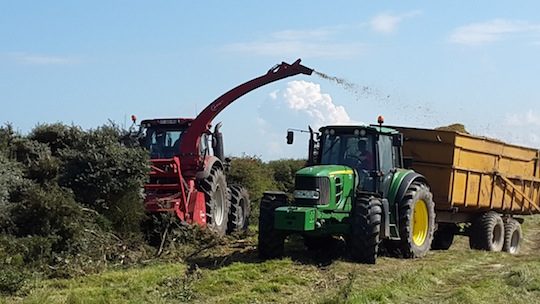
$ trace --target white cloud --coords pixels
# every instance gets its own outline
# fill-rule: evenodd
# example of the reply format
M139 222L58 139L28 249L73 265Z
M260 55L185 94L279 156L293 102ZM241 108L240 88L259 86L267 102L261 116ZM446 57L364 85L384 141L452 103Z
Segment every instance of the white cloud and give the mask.
M499 41L511 35L522 34L540 34L540 24L529 23L529 22L518 20L495 19L489 21L469 24L456 28L449 37L449 41L453 43L467 45L481 45L494 42Z
M16 62L21 64L30 65L68 65L75 64L79 62L79 60L72 57L62 56L45 55L41 54L17 53L11 53L6 56Z
M292 81L287 84L287 88L269 96L275 102L285 104L287 107L280 107L288 111L292 110L299 113L306 113L310 120L317 128L323 125L336 124L349 124L354 123L343 106L334 104L330 95L321 92L320 85L312 82L304 81Z
M496 128L495 137L500 138L507 142L532 147L540 148L540 116L539 112L532 109L529 109L527 112L507 114L501 128Z
M516 113L507 115L505 122L507 126L513 126L520 127L527 126L540 127L540 115L531 109L524 113Z
M344 43L340 42L336 42L336 36L347 27L337 27L328 27L310 30L285 30L272 33L254 41L232 43L225 45L222 49L227 52L231 52L251 54L267 56L289 57L316 58L349 58L362 53L366 48L365 44L357 42L350 42Z
M376 32L388 34L388 33L392 33L396 31L400 23L405 20L416 16L422 13L420 11L417 10L401 14L396 14L382 13L372 18L370 22L371 29Z

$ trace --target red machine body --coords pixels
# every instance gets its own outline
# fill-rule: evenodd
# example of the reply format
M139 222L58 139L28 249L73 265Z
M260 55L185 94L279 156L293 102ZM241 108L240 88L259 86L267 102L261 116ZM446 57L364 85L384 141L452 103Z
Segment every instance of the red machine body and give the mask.
M221 135L219 131L219 125L211 132L211 122L217 115L238 98L255 89L275 81L288 77L300 74L312 75L313 70L301 65L299 59L292 64L282 63L272 68L265 74L242 84L230 90L212 102L195 119L187 118L157 119L145 120L141 122L141 127L150 130L157 128L162 131L169 131L177 138L175 144L172 144L172 138L168 138L168 144L169 153L157 153L151 157L151 168L149 181L145 186L145 207L148 212L174 212L180 220L193 224L206 225L208 221L208 189L221 186L214 186L212 181L214 170L224 170ZM208 136L212 136L212 145L220 145L222 150L217 155L211 155L208 140ZM151 146L150 142L155 134L146 134L147 146ZM214 146L214 154L216 154L216 147Z

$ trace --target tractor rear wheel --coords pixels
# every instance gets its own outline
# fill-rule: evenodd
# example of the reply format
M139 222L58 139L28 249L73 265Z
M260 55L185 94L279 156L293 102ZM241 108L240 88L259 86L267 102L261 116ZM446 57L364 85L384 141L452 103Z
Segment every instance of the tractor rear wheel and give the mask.
M221 235L225 235L227 228L227 216L229 212L230 204L229 195L225 176L221 168L213 167L208 177L201 181L200 186L205 195L206 209L206 223L208 228Z
M475 249L498 252L502 250L504 244L505 232L504 222L499 214L493 211L489 211L476 218L470 228L469 244L471 249Z
M237 185L232 185L229 187L230 199L230 206L228 218L228 227L227 232L243 231L247 230L249 224L250 208L250 202L249 195L247 189L241 186Z
M382 204L380 200L372 196L360 195L356 199L353 206L352 217L351 234L348 241L348 246L352 257L359 262L371 264L375 264L376 262L380 240L380 233L382 218Z
M458 228L456 224L441 223L436 231L435 231L433 240L431 245L431 249L436 250L448 250L451 246L453 242L456 231L457 232Z
M505 225L505 233L504 240L503 251L507 252L511 254L515 254L519 253L522 237L522 232L520 223L516 220L511 218Z
M429 250L431 246L434 234L435 226L435 217L434 204L429 187L425 183L416 181L411 184L407 190L400 204L399 211L399 228L401 239L398 245L399 251L402 257L407 258L417 258L425 256Z
M265 193L261 199L259 220L258 249L259 258L267 259L278 258L282 256L284 252L284 244L286 236L284 232L274 229L275 208L287 205L287 198L285 193L281 194L271 194Z

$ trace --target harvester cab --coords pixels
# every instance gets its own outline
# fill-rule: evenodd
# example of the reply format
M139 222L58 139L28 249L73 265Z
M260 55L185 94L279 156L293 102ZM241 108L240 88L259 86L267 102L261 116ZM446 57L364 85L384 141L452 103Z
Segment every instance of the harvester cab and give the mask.
M308 166L296 172L293 200L289 202L286 195L275 192L266 192L262 200L259 227L259 255L264 258L276 257L283 254L283 241L289 234L299 234L304 237L305 245L310 249L325 247L334 236L344 237L353 257L361 262L374 263L382 240L393 250L399 250L405 257L416 257L424 255L429 248L433 237L434 221L433 201L424 177L414 171L403 169L402 152L402 135L396 130L382 126L382 120L378 125L340 126L327 126L320 128L318 132L310 131ZM287 143L293 143L293 133L289 131L287 135Z
M141 121L140 144L149 150L151 166L149 182L145 185L145 209L153 215L168 213L175 214L181 221L208 227L219 234L247 229L250 210L249 196L246 189L238 185L228 185L224 172L229 162L224 158L223 137L220 131L221 123L216 124L212 133L212 120L228 106L240 97L259 87L284 78L300 74L310 75L313 70L301 65L299 59L292 64L284 63L276 65L263 75L237 86L216 99L194 118L150 119Z

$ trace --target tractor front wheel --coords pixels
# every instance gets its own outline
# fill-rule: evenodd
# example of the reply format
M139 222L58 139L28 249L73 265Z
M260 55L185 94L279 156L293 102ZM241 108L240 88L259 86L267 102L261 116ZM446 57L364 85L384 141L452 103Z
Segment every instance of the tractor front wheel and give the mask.
M356 199L352 211L352 217L351 234L348 241L348 246L352 257L359 262L370 264L375 264L376 262L380 240L380 233L382 218L382 204L380 200L374 197L363 195L359 195Z
M274 229L275 208L282 206L286 206L287 202L286 194L269 194L265 193L261 199L259 220L258 249L259 258L267 259L278 258L282 256L284 252L284 244L286 236L284 232Z
M208 177L201 181L200 186L205 195L206 207L206 219L207 227L213 231L221 235L225 235L227 228L227 216L229 212L230 202L228 190L225 176L221 168L213 167Z

